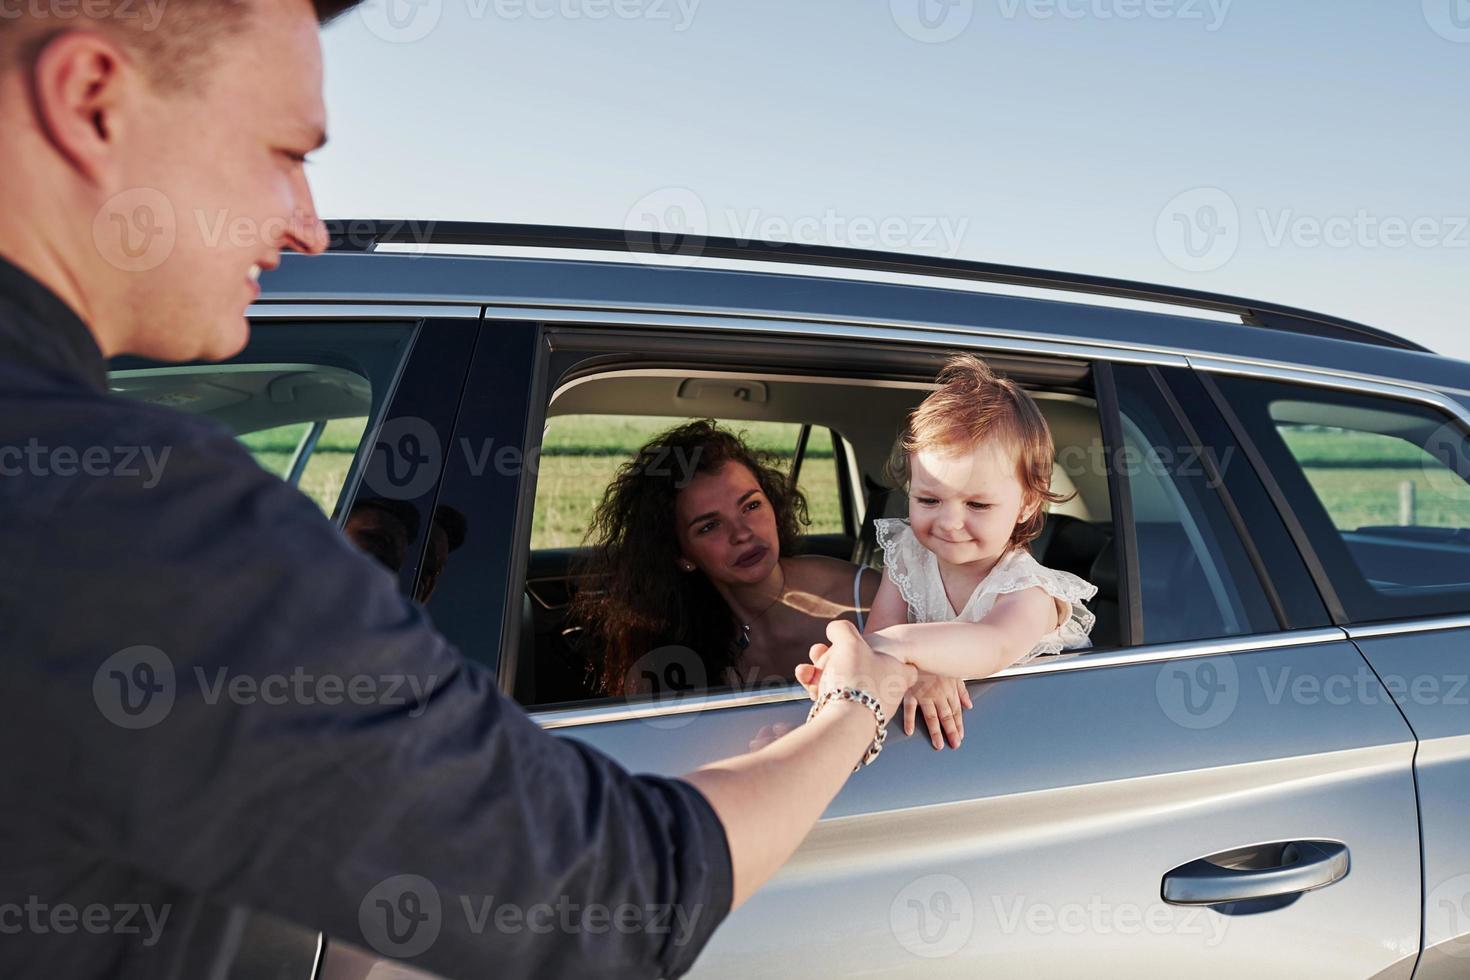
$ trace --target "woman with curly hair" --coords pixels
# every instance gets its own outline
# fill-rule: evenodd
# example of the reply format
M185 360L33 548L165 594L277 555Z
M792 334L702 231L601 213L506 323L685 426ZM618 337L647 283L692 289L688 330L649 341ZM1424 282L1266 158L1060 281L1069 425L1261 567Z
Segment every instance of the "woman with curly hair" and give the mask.
M775 456L753 450L739 436L706 419L681 424L653 438L619 470L594 514L587 535L594 545L585 573L598 583L579 592L572 616L585 627L582 641L603 692L617 696L638 692L651 654L671 656L684 676L670 679L691 688L726 685L743 689L793 678L796 665L806 662L812 644L824 642L829 620L851 620L860 629L879 583L878 573L835 558L794 554L801 526L808 523L806 500L775 464ZM655 668L655 677L663 676L666 665ZM690 666L704 678L688 676Z

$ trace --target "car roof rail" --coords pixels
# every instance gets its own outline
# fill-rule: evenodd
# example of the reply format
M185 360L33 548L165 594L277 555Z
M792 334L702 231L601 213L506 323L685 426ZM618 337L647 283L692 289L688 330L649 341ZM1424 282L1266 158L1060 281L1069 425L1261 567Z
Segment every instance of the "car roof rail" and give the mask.
M381 244L450 245L568 249L622 252L687 259L700 257L773 262L842 269L951 278L976 282L1058 290L1235 314L1247 325L1432 354L1429 348L1378 328L1311 311L1208 292L1119 279L941 257L834 246L775 242L653 231L505 223L385 219L336 219L327 221L331 252L372 252Z

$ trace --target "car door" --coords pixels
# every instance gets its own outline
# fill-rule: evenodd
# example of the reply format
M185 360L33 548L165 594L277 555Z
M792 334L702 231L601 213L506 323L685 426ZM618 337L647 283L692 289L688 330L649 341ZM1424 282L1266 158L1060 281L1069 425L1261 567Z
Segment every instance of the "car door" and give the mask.
M1110 489L1116 545L1096 566L1100 608L1115 602L1124 646L1017 667L969 686L974 701L961 750L935 752L923 737L892 737L875 765L853 776L786 868L723 925L693 971L703 977L866 975L985 976L1408 977L1418 950L1420 884L1411 733L1389 700L1339 702L1312 695L1364 666L1357 649L1329 619L1263 488L1215 418L1182 416L1183 360L1170 370L1097 361L1093 373L1104 437L1068 465L1100 467ZM534 713L542 726L605 751L632 769L675 775L752 747L778 724L799 725L809 707L799 689L724 694L672 693L645 703L608 703Z
M1372 671L1419 738L1415 774L1421 811L1424 886L1423 953L1414 976L1422 980L1461 977L1470 972L1470 848L1462 812L1470 784L1470 686L1465 654L1470 626L1470 461L1465 406L1433 392L1389 384L1326 385L1292 377L1256 378L1212 373L1214 391L1274 478L1323 577Z

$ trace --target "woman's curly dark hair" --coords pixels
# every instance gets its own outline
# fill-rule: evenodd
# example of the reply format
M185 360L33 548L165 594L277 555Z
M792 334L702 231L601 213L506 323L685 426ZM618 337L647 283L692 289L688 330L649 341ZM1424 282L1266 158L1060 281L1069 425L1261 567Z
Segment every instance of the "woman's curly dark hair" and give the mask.
M741 437L707 418L682 424L653 437L632 459L620 467L593 515L585 538L593 543L591 554L578 574L596 577L575 598L571 617L585 629L581 646L595 657L589 668L595 675L598 689L613 696L625 695L628 673L640 656L660 647L677 645L692 649L703 661L709 686L720 686L725 669L734 666L738 653L734 640L738 624L720 594L701 572L682 573L676 566L681 554L674 519L676 499L685 478L718 470L726 461L738 462L752 472L773 509L781 554L794 554L801 527L809 523L805 497L788 480L776 455L752 449Z

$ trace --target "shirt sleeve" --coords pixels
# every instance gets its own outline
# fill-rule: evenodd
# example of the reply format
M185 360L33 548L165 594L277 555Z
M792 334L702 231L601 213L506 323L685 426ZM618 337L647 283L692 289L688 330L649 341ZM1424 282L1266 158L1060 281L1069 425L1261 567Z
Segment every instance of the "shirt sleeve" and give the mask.
M724 828L703 795L683 780L633 775L584 744L547 734L498 690L490 673L460 656L430 625L422 609L399 595L394 577L360 554L302 494L266 473L222 429L192 419L163 423L156 411L148 424L106 438L167 453L156 479L78 478L52 513L35 513L24 590L48 612L17 632L28 654L6 672L26 695L7 728L28 733L36 748L10 769L68 841L186 888L269 912L449 977L676 977L687 971L731 905L732 871Z

